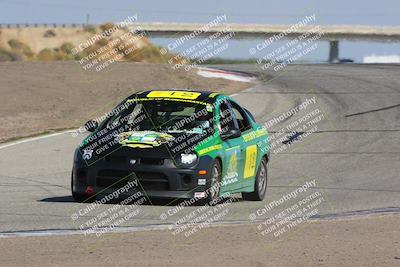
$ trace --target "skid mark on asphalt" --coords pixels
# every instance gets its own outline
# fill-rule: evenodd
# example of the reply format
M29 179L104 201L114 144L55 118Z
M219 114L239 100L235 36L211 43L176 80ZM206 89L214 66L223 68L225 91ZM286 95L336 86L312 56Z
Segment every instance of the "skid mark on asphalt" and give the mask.
M381 111L392 109L398 107L400 107L400 104L396 104L398 105L394 105L390 106L377 109L375 109L367 111L345 115L345 117L350 117L354 116L361 115L365 114L370 113Z

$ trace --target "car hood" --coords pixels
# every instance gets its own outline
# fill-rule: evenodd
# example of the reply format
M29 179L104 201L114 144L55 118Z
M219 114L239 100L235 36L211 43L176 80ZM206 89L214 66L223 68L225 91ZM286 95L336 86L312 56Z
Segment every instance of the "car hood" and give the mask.
M128 132L116 133L109 136L105 142L104 139L94 138L87 137L80 147L79 151L83 159L89 164L92 162L107 159L107 157L135 157L158 158L173 158L178 154L193 151L194 147L202 140L204 140L207 136L199 137L199 134L177 133L167 134L167 133L151 131L126 131Z

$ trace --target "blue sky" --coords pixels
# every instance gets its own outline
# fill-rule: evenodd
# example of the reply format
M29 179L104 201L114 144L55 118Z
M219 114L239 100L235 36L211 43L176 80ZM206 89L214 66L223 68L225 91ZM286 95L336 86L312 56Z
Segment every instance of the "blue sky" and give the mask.
M333 1L315 0L284 0L276 1L254 0L239 1L231 0L203 0L199 1L181 0L168 0L138 1L116 0L110 1L88 0L82 1L68 0L0 0L0 22L9 23L61 22L72 23L85 22L86 14L90 14L92 22L118 21L133 12L138 14L142 21L204 22L205 22L219 14L227 14L232 22L241 23L295 23L299 17L315 12L318 16L320 24L354 24L377 25L399 25L400 2L396 0L373 1L369 0L337 0Z
M400 1L396 0L373 1L369 0L337 0L333 1L315 0L284 0L276 1L254 0L203 0L199 1L169 0L138 1L116 0L110 1L88 0L84 1L66 0L0 0L0 23L85 23L87 14L89 14L91 23L99 23L109 21L119 21L132 14L138 14L139 21L178 22L191 22L206 23L217 15L225 13L228 17L228 22L235 23L251 23L288 24L298 22L302 17L315 13L317 16L316 24L331 25L350 24L359 25L400 26ZM349 57L360 61L363 56L374 53L379 54L400 54L399 44L378 44L342 42L340 52L342 57ZM236 57L241 58L248 57L247 48L253 45L255 41L235 41L230 43L230 48L221 55L225 57ZM328 45L322 42L316 51L308 57L319 60L324 60L327 55ZM155 43L164 44L169 40L155 39Z

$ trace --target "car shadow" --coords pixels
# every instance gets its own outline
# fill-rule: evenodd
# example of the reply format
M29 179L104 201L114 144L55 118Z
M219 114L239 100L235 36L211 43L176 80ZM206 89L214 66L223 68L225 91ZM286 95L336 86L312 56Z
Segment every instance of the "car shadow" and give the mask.
M147 199L146 197L146 201L140 205L147 206L178 206L184 203L189 203L189 200L181 199L169 199L155 198ZM38 200L38 202L42 202L63 203L71 203L75 202L78 203L71 197L73 196L59 196L55 197L51 197L45 198ZM236 198L234 197L232 198L226 198L222 200L218 203L220 204L224 203L230 200L231 200L231 203L241 202L244 201L240 198ZM121 204L119 203L125 199L126 198L120 198L118 199L109 201L105 203L105 205L110 204ZM186 206L204 206L206 203L203 201L197 201L189 205ZM90 202L86 202L86 204L90 204ZM128 205L133 203L129 203L125 205Z
M60 196L56 197L51 197L38 200L40 202L51 202L62 203L75 202L73 198L71 197L73 196Z

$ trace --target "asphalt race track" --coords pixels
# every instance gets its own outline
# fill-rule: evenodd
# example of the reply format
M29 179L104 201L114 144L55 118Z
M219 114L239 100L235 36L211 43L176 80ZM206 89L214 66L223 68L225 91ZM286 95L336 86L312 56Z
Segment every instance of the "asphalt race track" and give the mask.
M286 149L273 155L269 166L267 198L262 202L252 202L236 200L230 204L228 213L219 220L224 221L249 221L249 215L254 214L256 210L307 182L315 179L316 185L312 190L319 191L324 198L324 202L318 206L318 216L332 215L365 210L373 212L382 209L400 210L400 66L391 65L292 65L280 72L262 71L258 66L242 65L221 68L251 73L259 76L259 83L254 87L233 97L254 113L258 121L262 123L282 114L303 102L314 97L315 103L309 105L304 113L299 112L268 129L272 134L296 121L308 112L317 109L324 118L316 124L316 131L306 136L303 131L292 136L290 146ZM111 204L102 205L98 210L73 221L70 216L86 205L73 202L70 196L70 179L73 151L82 139L71 136L70 132L57 135L8 146L0 146L0 232L58 229L78 229L80 225L102 210L109 208ZM152 225L173 223L178 219L199 207L188 207L161 221L160 214L172 214L171 210L175 206L167 206L162 202L140 206L141 213L124 226ZM290 204L284 203L281 208Z

